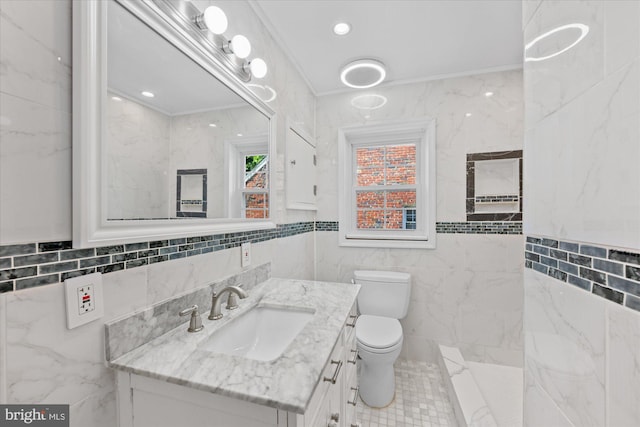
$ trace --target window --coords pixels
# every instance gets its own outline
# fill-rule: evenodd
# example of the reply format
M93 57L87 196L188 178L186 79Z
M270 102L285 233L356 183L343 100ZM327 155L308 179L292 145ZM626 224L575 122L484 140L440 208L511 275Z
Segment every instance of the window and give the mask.
M228 172L227 182L225 188L227 205L226 209L228 217L237 218L264 219L269 217L269 158L266 137L252 137L232 140L226 142L226 161L225 168Z
M414 248L435 247L435 125L432 121L425 121L353 127L341 129L339 138L340 158L340 244L345 246Z

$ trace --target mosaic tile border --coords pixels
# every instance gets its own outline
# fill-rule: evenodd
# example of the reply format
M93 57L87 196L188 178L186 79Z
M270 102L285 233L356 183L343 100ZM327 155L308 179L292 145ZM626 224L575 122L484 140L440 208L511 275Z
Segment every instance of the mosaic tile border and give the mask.
M522 222L512 221L495 221L491 222L481 221L473 222L436 222L436 232L442 234L509 234L522 235ZM316 231L339 231L339 223L336 221L316 221Z
M527 235L525 247L525 267L578 287L593 294L640 312L640 253L577 242L571 242Z
M513 235L522 235L522 221L470 221L468 222L436 222L436 232L442 234L490 234Z
M9 292L57 283L73 277L99 272L104 274L117 271L238 247L245 242L256 243L316 231L338 231L339 221L310 221L276 225L275 229L250 231L126 244L94 248L72 249L72 241L47 242L6 245L0 246L0 293ZM522 222L441 222L436 224L437 233L454 234L522 234Z
M315 222L298 222L286 224L278 224L275 229L260 230L172 239L83 249L72 249L72 241L32 243L0 246L0 293L15 291L61 282L69 278L97 272L106 273L148 265L237 247L246 242L256 243L274 239L287 237L315 231Z

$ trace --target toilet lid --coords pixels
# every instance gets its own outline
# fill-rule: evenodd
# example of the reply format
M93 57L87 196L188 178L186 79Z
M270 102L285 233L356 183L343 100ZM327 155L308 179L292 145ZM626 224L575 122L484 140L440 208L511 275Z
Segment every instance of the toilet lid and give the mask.
M391 347L398 343L402 338L402 328L400 322L396 319L371 315L360 315L357 320L356 327L356 337L358 341L367 346L374 348L384 348Z

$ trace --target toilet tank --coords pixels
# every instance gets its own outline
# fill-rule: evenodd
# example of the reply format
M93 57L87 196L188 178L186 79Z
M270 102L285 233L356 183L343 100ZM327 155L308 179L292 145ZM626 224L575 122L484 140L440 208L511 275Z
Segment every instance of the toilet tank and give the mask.
M386 271L359 270L354 272L354 282L362 286L357 298L359 313L401 319L406 316L408 309L410 297L410 285L411 277L409 273Z

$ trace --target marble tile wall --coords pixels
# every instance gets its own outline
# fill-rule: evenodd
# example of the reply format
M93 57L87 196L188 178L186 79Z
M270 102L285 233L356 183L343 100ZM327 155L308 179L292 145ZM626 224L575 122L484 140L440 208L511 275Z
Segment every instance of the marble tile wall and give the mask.
M525 426L628 426L640 424L638 406L640 379L638 360L640 313L631 309L638 291L634 257L617 258L619 252L636 256L640 251L640 144L640 3L635 1L598 1L526 0L523 9L525 44L541 34L561 25L579 23L590 27L587 36L570 50L547 60L525 62L524 75L525 110L524 231L528 240L528 266L525 270L525 304L524 329L525 351ZM556 241L565 246L549 254L545 255L545 243ZM546 43L546 49L559 46L557 41ZM559 259L567 253L567 263ZM565 252L577 247L576 253Z
M518 231L520 222L514 222L512 228L504 223L468 223L466 214L466 165L468 153L521 150L523 134L522 72L517 70L418 83L385 86L364 92L383 96L388 100L383 107L372 110L360 110L352 106L353 92L318 97L317 105L318 197L318 221L335 221L338 216L337 130L343 126L413 118L434 117L437 122L437 246L435 250L373 249L338 247L338 231L317 233L317 277L321 280L349 281L355 269L385 269L405 271L412 274L412 293L408 316L402 321L405 339L402 357L411 360L436 362L436 344L454 345L460 347L466 359L522 366L522 261L523 236L509 234ZM491 232L492 228L498 234L469 234ZM495 93L490 98L484 95L489 91Z
M71 0L1 0L0 5L0 195L0 246L38 242L65 242L71 240L71 156ZM73 330L67 330L63 285L59 283L13 292L0 294L0 403L67 403L71 405L71 426L111 427L116 425L115 385L113 372L105 367L104 342L104 323L241 271L239 247L112 272L103 276L105 316L101 319ZM302 78L262 25L247 1L222 1L216 3L226 11L230 21L230 33L244 33L269 64L270 72L264 81L278 93L271 105L281 119L277 123L278 158L274 159L272 180L275 191L273 218L278 225L314 221L313 213L288 211L284 207L284 151L285 117L314 132L315 97ZM307 279L314 278L314 240L312 231L253 243L252 265L271 263L273 276ZM211 1L197 1L199 8L208 5ZM0 265L6 268L6 259Z

